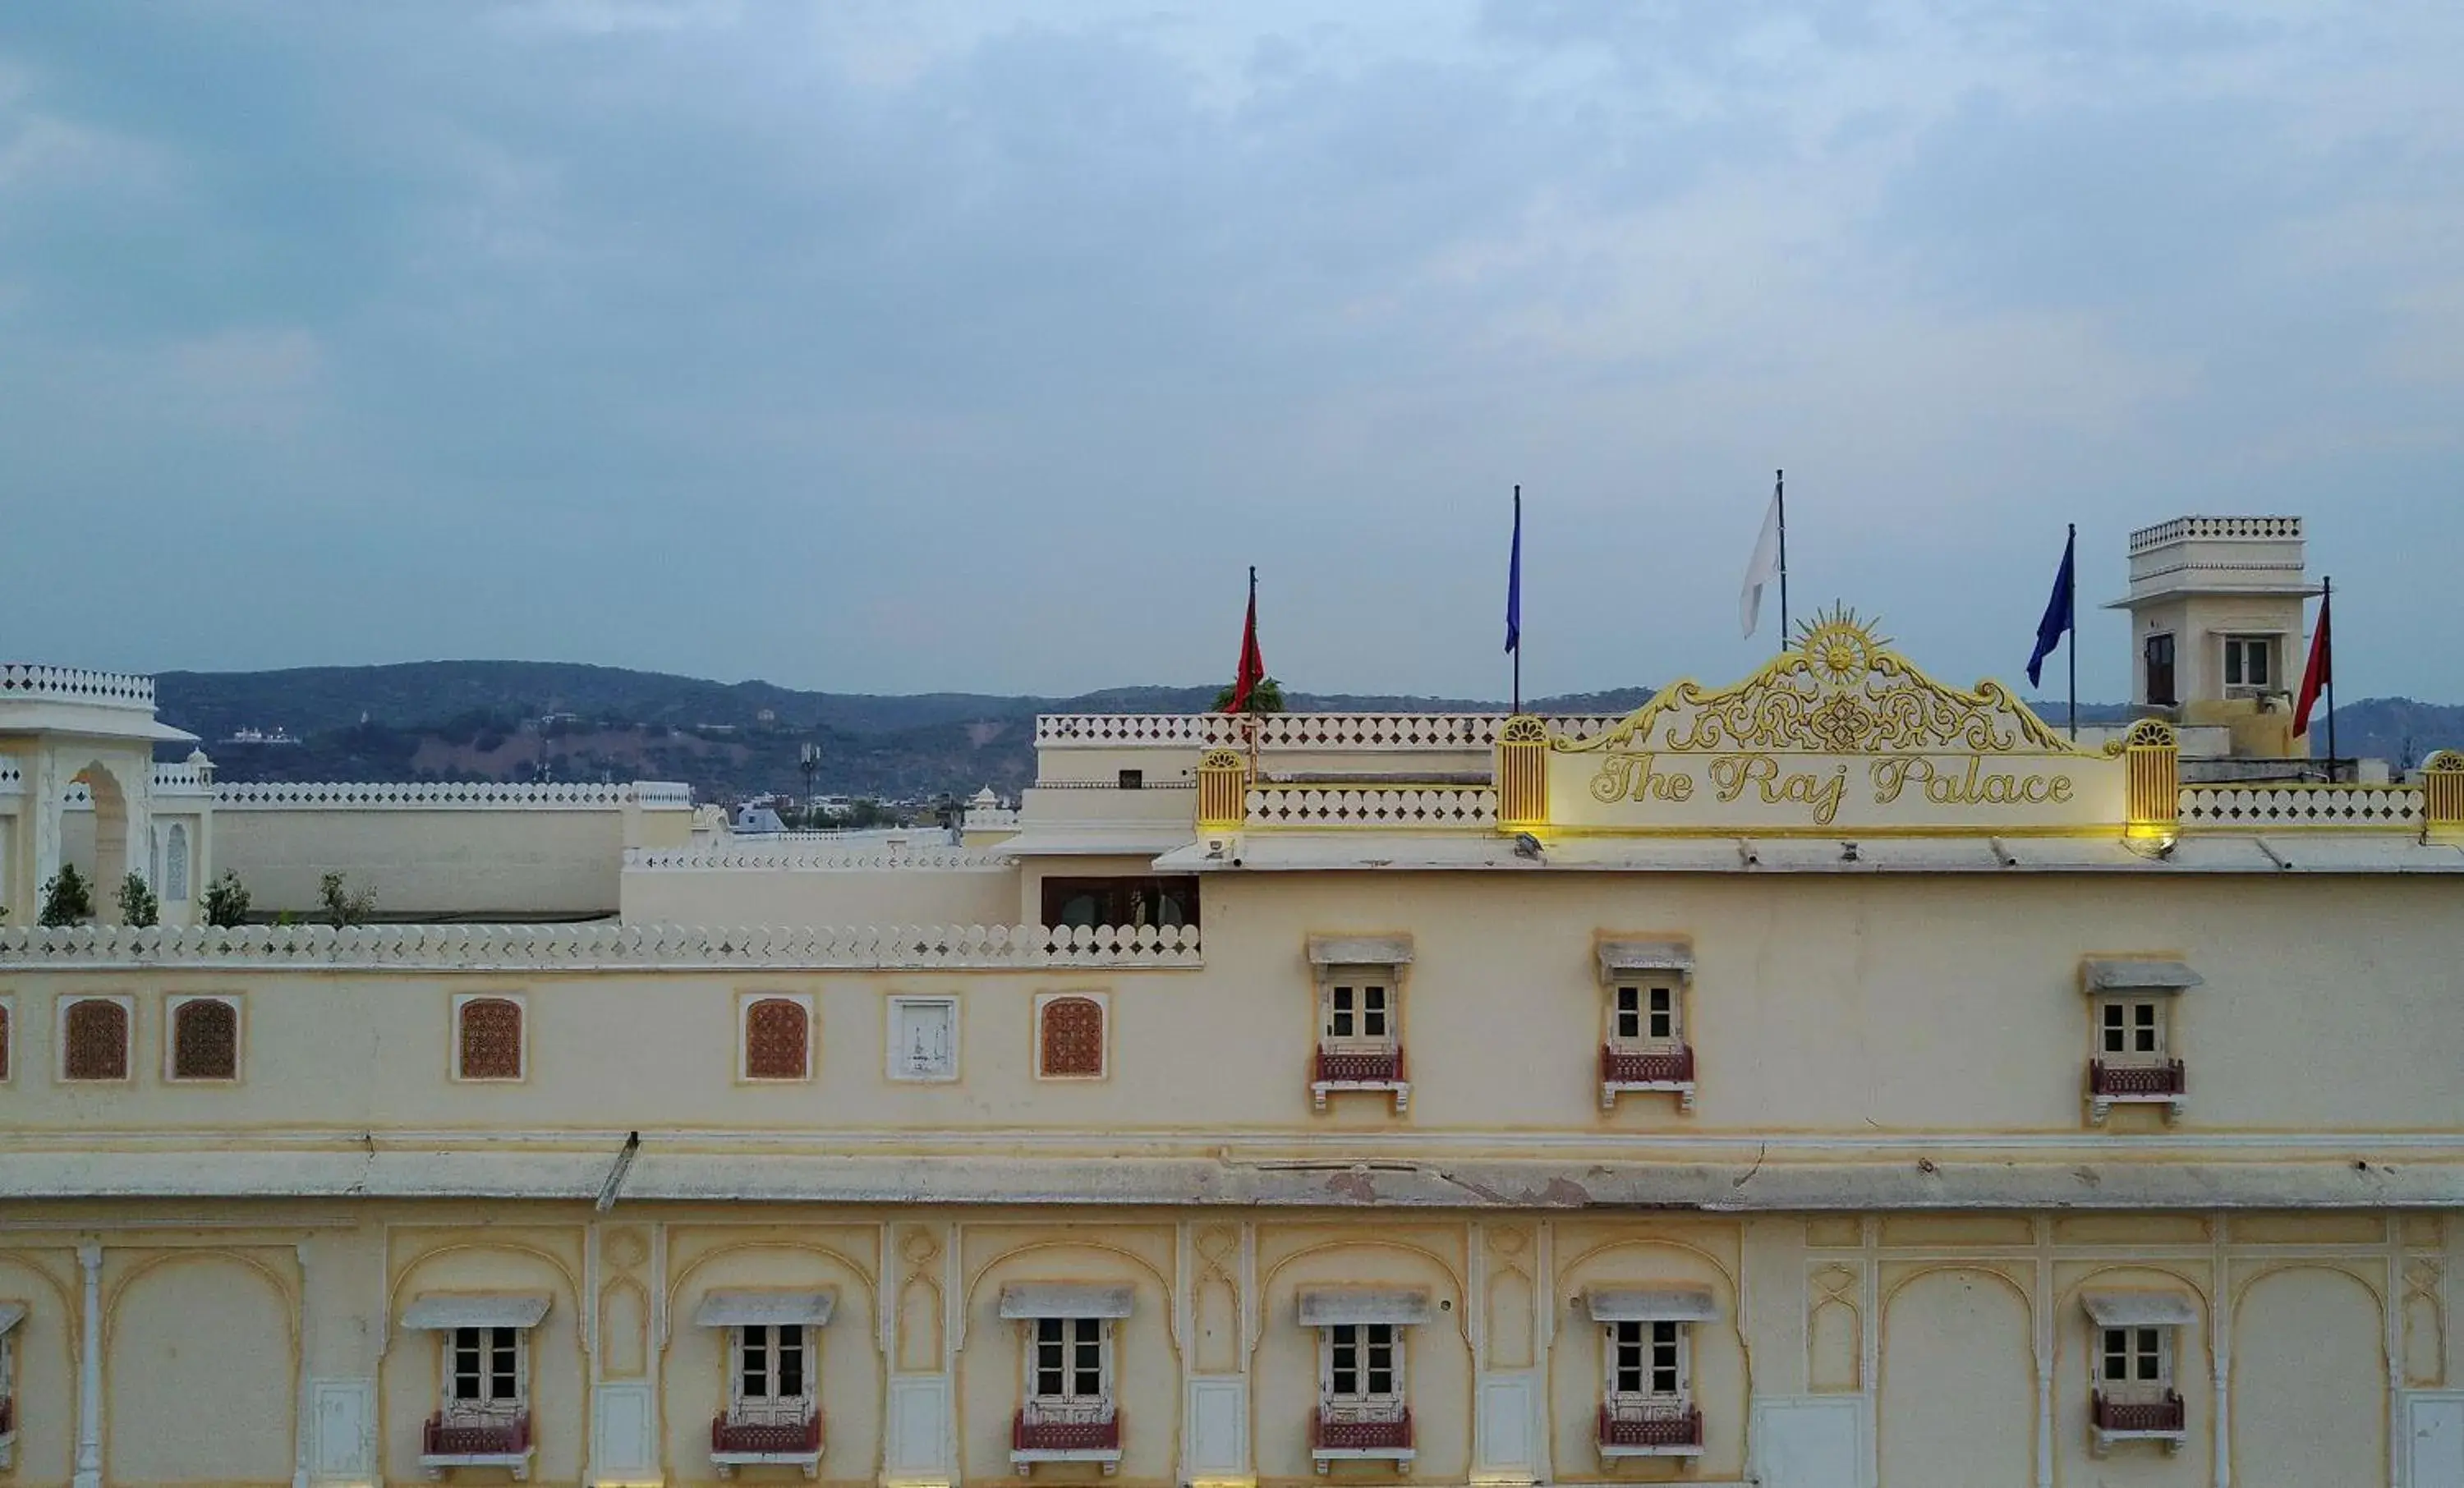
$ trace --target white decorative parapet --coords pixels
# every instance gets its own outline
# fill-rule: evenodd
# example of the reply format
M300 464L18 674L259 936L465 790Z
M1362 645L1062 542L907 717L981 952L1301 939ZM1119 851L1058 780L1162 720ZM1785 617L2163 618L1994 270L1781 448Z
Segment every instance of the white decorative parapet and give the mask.
M19 699L66 702L96 706L153 709L155 699L153 679L146 675L112 673L82 668L18 663L0 663L0 700Z
M159 794L180 794L184 795L211 794L213 787L213 767L210 762L195 762L185 761L174 763L156 762L153 771L153 788Z
M1246 795L1246 823L1253 826L1487 827L1498 821L1497 793L1491 786L1401 786L1354 788L1268 785L1251 786Z
M2179 822L2185 828L2207 826L2234 828L2365 827L2416 830L2426 823L2426 798L2418 785L2354 786L2284 783L2253 785L2188 785L2180 790Z
M752 927L728 929L609 923L571 925L428 925L337 928L322 926L0 929L0 966L82 968L167 967L230 968L292 966L418 970L499 970L682 969L740 966L775 969L1027 969L1056 967L1189 968L1202 964L1196 928L892 927L848 928Z
M270 809L374 809L419 810L519 809L539 810L612 809L631 804L653 809L689 809L693 804L690 785L673 782L220 782L214 787L217 806Z
M802 871L1009 868L1016 861L998 852L939 845L903 848L881 846L866 852L825 842L781 842L759 840L749 843L738 842L724 848L627 849L624 857L627 871L781 870Z
M2182 539L2301 539L2304 536L2303 519L2298 516L2185 516L2138 530L2130 534L2129 548L2132 553Z
M1038 746L1125 746L1183 744L1200 748L1246 746L1246 725L1255 725L1259 746L1270 749L1484 749L1493 746L1507 714L1292 712L1243 716L1225 714L1054 714L1038 716L1035 741ZM1543 719L1552 736L1587 737L1622 722L1622 715L1566 715Z

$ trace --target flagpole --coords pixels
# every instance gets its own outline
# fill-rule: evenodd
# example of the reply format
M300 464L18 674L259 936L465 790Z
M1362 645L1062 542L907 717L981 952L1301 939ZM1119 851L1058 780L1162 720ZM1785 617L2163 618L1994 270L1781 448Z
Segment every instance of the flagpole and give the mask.
M1512 692L1511 714L1521 714L1520 692L1520 668L1522 650L1520 643L1519 602L1512 668ZM1516 572L1513 577L1519 602L1519 575L1521 514L1520 483L1513 487L1514 537Z
M2072 624L2067 638L2069 668L2069 735L2072 743L2078 740L2078 689L2077 678L2078 624L2076 560L2076 522L2068 525L2068 545L2066 549L2068 576L2068 605Z
M1781 618L1781 643L1783 649L1788 646L1790 634L1784 483L1784 470L1775 470L1775 504L1777 512L1778 560Z
M2327 708L2328 763L2329 783L2335 783L2339 777L2338 753L2335 710L2335 670L2332 655L2333 643L2332 626L2332 577L2324 577L2322 580L2321 624L2326 627L2328 637L2325 663L2324 691Z

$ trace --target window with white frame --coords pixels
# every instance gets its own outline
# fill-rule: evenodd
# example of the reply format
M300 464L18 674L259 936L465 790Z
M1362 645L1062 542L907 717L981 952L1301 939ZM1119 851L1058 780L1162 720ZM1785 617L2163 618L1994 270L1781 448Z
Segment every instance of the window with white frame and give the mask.
M1130 1315L1134 1288L1121 1283L1023 1282L1003 1287L999 1315L1020 1325L1022 1349L1022 1421L1030 1426L1099 1425L1114 1420L1115 1359L1115 1322Z
M445 1333L443 1412L449 1422L495 1420L523 1414L528 1409L528 1355L522 1327L497 1326L457 1326Z
M1350 1412L1372 1418L1401 1410L1405 1397L1404 1369L1405 1356L1400 1328L1393 1323L1348 1323L1321 1328L1321 1393L1328 1411L1338 1419Z
M1322 996L1323 1039L1329 1048L1382 1052L1397 1046L1397 1034L1392 979L1379 969L1338 969L1325 979Z
M736 1419L765 1424L802 1423L809 1413L814 1394L807 1326L802 1324L752 1324L734 1327L730 1406Z
M1400 1018L1400 974L1414 956L1408 937L1311 937L1308 952L1317 979L1321 1047L1332 1052L1384 1054L1399 1050Z
M1607 1370L1606 1390L1612 1407L1627 1405L1683 1407L1690 1391L1689 1327L1683 1322L1626 1320L1604 1324Z
M2109 996L2097 999L2096 1051L2098 1059L2109 1064L2161 1063L2167 1059L2168 999L2154 997Z
M2161 1396L2171 1388L2172 1372L2170 1328L2157 1326L2101 1327L2098 1329L2096 1386L2107 1395L2127 1396L2145 1394Z
M2247 693L2277 689L2280 685L2274 660L2277 642L2274 636L2231 635L2224 637L2223 672L2225 685L2229 692Z
M1668 1049L1685 1042L1683 990L1694 965L1691 945L1684 940L1640 940L1612 939L1597 946L1598 970L1607 995L1607 1042L1614 1047L1636 1049Z
M1029 1339L1024 1394L1030 1420L1068 1420L1099 1418L1110 1408L1112 1377L1111 1320L1086 1317L1042 1317L1028 1320Z
M2133 1290L2098 1290L2083 1291L2079 1297L2090 1324L2090 1369L2092 1390L2104 1401L2123 1407L2158 1406L2173 1395L2176 1341L2179 1330L2195 1323L2200 1314L2189 1294L2173 1289ZM2099 1429L2133 1433L2180 1431L2181 1421L2178 1415L2169 1420L2100 1417Z
M1683 1043L1682 1012L1679 991L1672 978L1646 981L1623 980L1614 984L1609 1041L1621 1047L1665 1047Z

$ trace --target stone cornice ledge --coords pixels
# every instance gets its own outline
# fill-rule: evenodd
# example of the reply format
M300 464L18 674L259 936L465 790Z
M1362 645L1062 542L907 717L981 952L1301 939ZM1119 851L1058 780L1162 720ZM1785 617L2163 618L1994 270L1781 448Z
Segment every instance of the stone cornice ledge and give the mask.
M871 1204L1234 1206L1350 1209L1678 1210L1716 1213L1868 1210L2420 1208L2464 1205L2464 1164L2355 1159L2282 1162L1842 1162L1813 1164L1659 1164L1517 1162L1246 1163L1200 1159L1071 1160L724 1154L651 1141L643 1148L622 1185L621 1202L785 1202ZM25 1152L0 1157L0 1199L363 1197L587 1199L599 1194L615 1156L608 1151Z

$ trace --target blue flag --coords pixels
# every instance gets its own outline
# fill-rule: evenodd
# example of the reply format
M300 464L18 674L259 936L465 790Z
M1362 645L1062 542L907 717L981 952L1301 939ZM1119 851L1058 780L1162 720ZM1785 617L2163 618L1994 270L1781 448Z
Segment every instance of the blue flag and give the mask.
M1513 536L1509 563L1509 585L1507 602L1505 652L1519 653L1520 622L1521 518L1519 485L1515 491Z
M2075 627L2075 530L2068 540L2051 596L2037 628L2035 647L2026 668L2032 686L2040 686L2042 663Z

